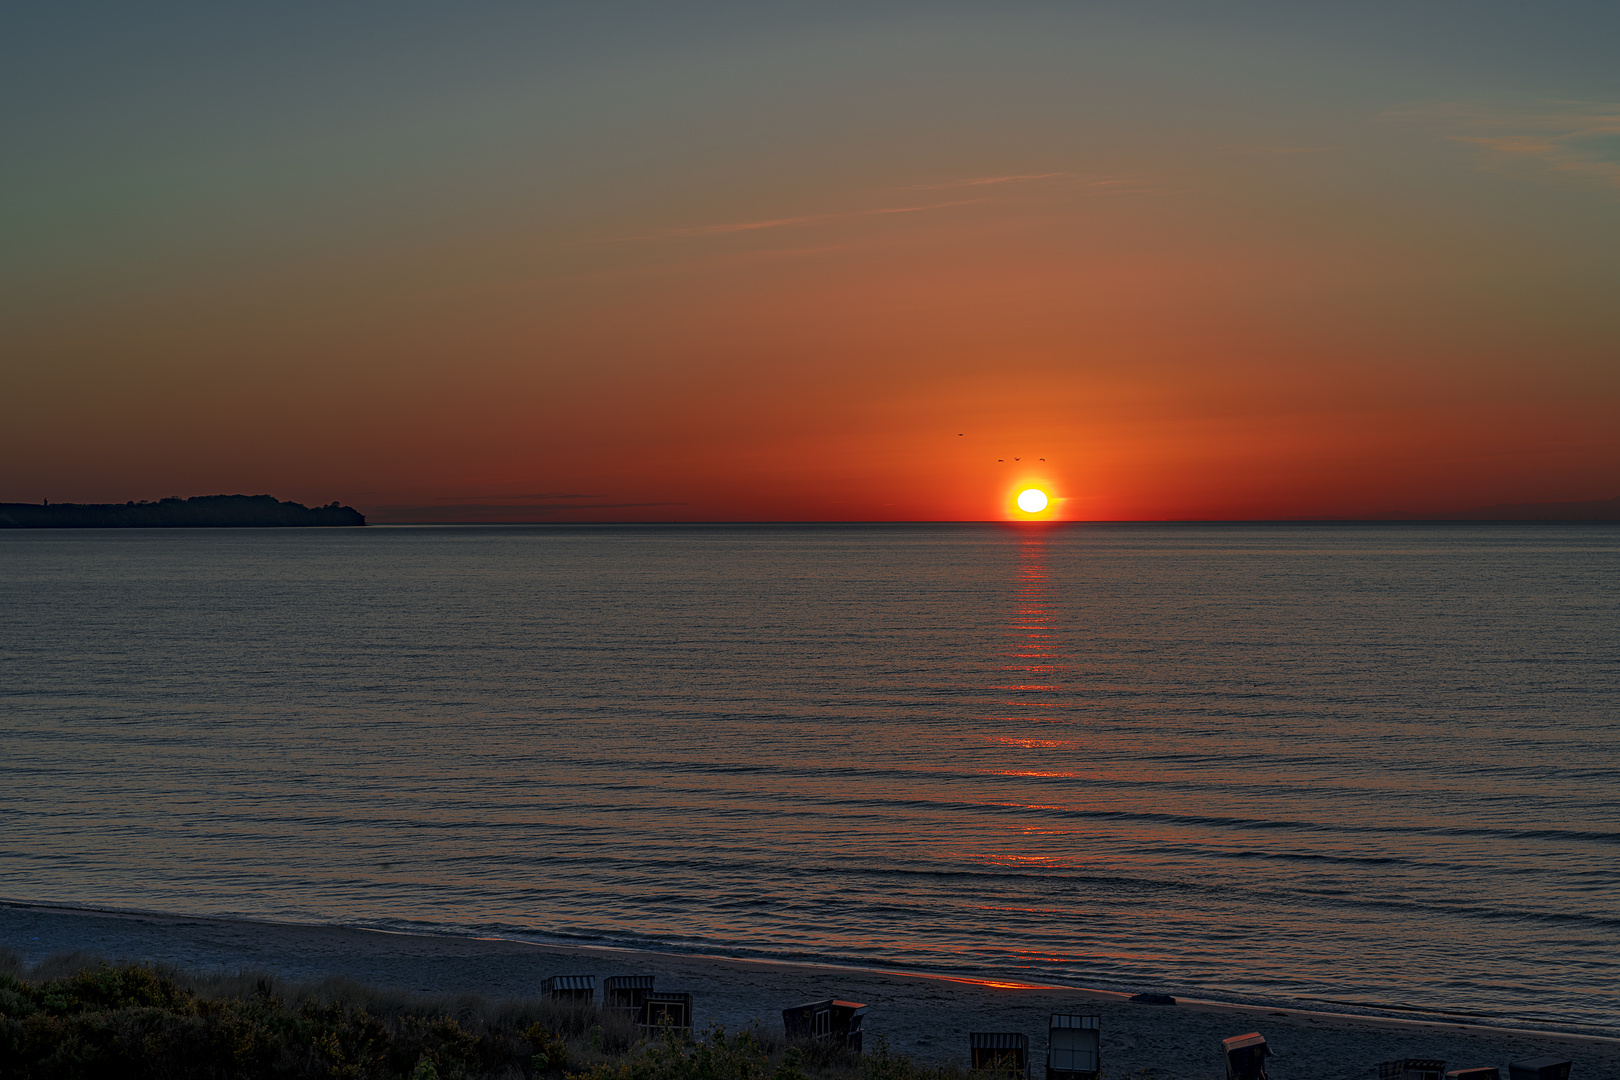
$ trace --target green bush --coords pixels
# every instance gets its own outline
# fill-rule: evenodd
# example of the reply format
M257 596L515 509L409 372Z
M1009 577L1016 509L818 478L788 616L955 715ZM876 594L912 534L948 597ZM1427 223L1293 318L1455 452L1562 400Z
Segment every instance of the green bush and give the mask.
M873 1051L863 1056L860 1062L860 1080L957 1080L964 1075L958 1068L942 1065L919 1065L906 1055L892 1053L885 1038L878 1038Z
M340 979L313 985L283 985L262 974L190 976L147 965L110 966L81 956L55 958L27 972L13 954L0 955L0 1079L19 1080L100 1080L105 1077L219 1080L713 1080L968 1080L959 1070L919 1066L882 1043L866 1059L828 1041L790 1044L751 1029L734 1035L715 1025L696 1038L669 1030L652 1039L617 1013L570 1003L417 997L383 992Z
M548 1009L545 1003L507 1003L493 1010L481 1002L411 1001L344 983L295 988L292 1002L275 995L273 982L263 978L205 997L171 973L143 965L111 967L103 964L59 978L27 981L14 974L0 974L0 1076L22 1080L73 1080L108 1076L352 1080L432 1077L436 1080L531 1076L538 1052L554 1074L571 1061L567 1042L554 1030L586 1027L568 1010ZM589 1016L592 1026L603 1026L603 1018ZM605 1024L622 1038L611 1017Z
M864 1057L828 1040L790 1043L751 1029L732 1035L716 1024L697 1037L668 1029L651 1038L617 1013L571 1003L421 997L386 993L341 979L310 985L280 985L271 977L253 974L190 976L147 965L110 966L78 955L53 959L27 972L13 954L0 953L0 1078L8 1080L101 1080L106 1077L163 1080L690 1080L1008 1080L943 1066L920 1065L880 1040Z
M746 1031L730 1037L720 1025L712 1025L699 1040L681 1036L670 1030L639 1052L628 1055L616 1062L603 1062L588 1070L570 1074L567 1080L806 1080L802 1065L802 1054L792 1046L774 1058L755 1032Z

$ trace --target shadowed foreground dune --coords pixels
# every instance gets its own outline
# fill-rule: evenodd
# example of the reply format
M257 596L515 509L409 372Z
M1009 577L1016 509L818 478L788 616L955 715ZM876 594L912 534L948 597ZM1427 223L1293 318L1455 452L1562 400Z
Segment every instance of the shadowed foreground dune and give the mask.
M535 999L544 977L561 974L629 974L655 975L658 989L693 993L698 1031L718 1022L731 1032L758 1030L768 1062L761 1078L782 1064L781 1009L832 995L867 1003L866 1047L874 1068L929 1071L938 1077L965 1069L970 1030L1027 1033L1038 1074L1048 1016L1056 1012L1094 1014L1101 1018L1104 1075L1205 1080L1222 1076L1219 1043L1226 1036L1259 1030L1276 1053L1268 1069L1274 1080L1366 1080L1380 1061L1406 1056L1446 1058L1450 1067L1505 1066L1511 1061L1553 1054L1574 1061L1573 1080L1620 1075L1620 1040L1560 1033L1183 1000L1175 1006L1139 1004L1118 993L961 980L878 971L728 960L709 957L316 927L0 905L0 946L18 950L17 966L42 963L77 946L114 960L152 962L206 974L183 976L200 994L250 994L262 978L292 1010L306 1002L360 1004L374 1013L401 1016L416 1008L417 1021L398 1020L401 1032L448 1013L468 1032L502 1032L518 1054L532 1054L518 1038L535 1021L567 1035L583 1024L540 1016ZM574 1051L577 1071L594 1062L588 1029ZM83 955L40 971L58 976L90 959ZM872 1058L879 1040L910 1064Z

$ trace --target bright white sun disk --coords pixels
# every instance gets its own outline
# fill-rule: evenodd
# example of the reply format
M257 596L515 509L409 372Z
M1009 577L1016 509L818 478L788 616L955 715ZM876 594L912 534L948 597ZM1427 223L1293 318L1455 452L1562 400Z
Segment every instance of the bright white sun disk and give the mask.
M1017 504L1021 510L1027 513L1037 513L1047 508L1048 504L1048 497L1044 492L1038 489L1032 488L1022 491L1017 498Z

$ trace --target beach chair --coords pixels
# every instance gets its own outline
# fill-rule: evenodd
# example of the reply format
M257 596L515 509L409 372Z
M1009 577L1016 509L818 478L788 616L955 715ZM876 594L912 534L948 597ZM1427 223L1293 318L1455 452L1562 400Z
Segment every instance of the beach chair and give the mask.
M816 1039L839 1044L857 1053L862 1051L862 1022L868 1005L835 999L826 999L782 1010L784 1029L788 1040Z
M1255 1032L1221 1040L1226 1067L1227 1080L1268 1080L1264 1065L1271 1052L1264 1037Z
M983 1070L1007 1073L1019 1076L1028 1076L1028 1036L1021 1033L994 1033L970 1032L970 1067L974 1070Z
M1509 1080L1568 1080L1572 1063L1568 1060L1555 1057L1543 1057L1509 1064Z
M642 1027L652 1031L660 1031L667 1026L678 1033L690 1032L693 1025L693 999L690 993L655 992L648 990L643 998L639 1022Z
M639 1021L646 995L653 990L655 976L610 976L603 980L603 1007L621 1014L632 1020Z
M1445 1074L1446 1080L1501 1080L1500 1070L1494 1067L1475 1067L1447 1071Z
M594 976L580 975L555 976L545 979L542 985L543 995L553 1001L567 1001L588 1004L594 1002L595 992Z
M1445 1061L1441 1059L1402 1058L1380 1063L1378 1067L1380 1080L1442 1080L1445 1069Z
M1100 1080L1100 1017L1088 1015L1053 1014L1050 1018L1045 1080Z

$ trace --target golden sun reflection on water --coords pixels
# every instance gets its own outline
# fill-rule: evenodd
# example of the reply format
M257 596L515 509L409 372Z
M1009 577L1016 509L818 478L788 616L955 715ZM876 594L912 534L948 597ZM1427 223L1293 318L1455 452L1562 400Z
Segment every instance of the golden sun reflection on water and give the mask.
M1064 744L1060 740L1027 737L991 736L990 741L1001 744L1026 749L1054 748Z
M985 770L986 775L1039 778L1079 778L1082 774L1071 771L1051 771L1003 769L1001 770Z
M1057 680L1066 666L1062 661L1051 589L1051 572L1047 564L1046 533L1033 531L1020 539L1014 571L1012 604L1004 630L1004 658L1014 662L1001 665L1000 671L1042 680L991 685L986 689L1008 695L999 702L1002 712L986 719L1000 725L1040 727L1069 723L1051 715L1068 707L1062 703L1031 700L1031 696L1062 695L1065 687ZM989 763L979 774L1035 781L1078 780L1097 775L1064 768L1063 762L1045 759L1073 748L1076 741L1032 733L985 735L985 741L1022 760ZM1039 849L1041 837L1020 824L1008 823L1003 844L994 849L975 853L976 860L1000 865L1067 866Z

